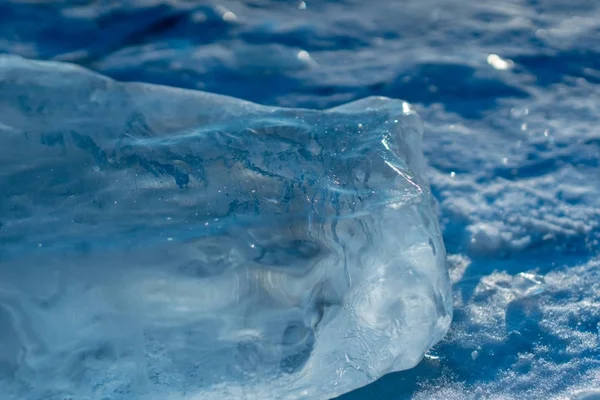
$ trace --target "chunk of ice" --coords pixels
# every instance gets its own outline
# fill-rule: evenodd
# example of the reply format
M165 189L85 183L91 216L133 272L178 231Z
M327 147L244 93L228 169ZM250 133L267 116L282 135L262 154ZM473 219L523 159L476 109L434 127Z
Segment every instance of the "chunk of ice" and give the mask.
M0 341L11 344L0 349L0 392L17 399L100 398L120 399L143 398L329 398L362 386L389 372L413 367L428 349L445 335L451 319L450 289L444 249L434 211L434 201L425 178L419 117L404 102L382 98L369 98L324 111L266 107L218 95L135 83L119 83L70 64L31 61L4 55L0 59L0 240Z

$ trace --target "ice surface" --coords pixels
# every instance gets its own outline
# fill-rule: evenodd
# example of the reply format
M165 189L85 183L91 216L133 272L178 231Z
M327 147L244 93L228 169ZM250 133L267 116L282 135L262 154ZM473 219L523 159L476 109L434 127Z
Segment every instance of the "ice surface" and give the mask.
M0 224L0 342L10 344L0 349L0 391L10 399L113 398L330 398L366 384L389 372L412 368L447 331L451 318L451 299L445 252L438 226L433 197L425 178L419 118L406 103L377 96L324 111L265 107L217 95L135 83L122 84L70 64L32 61L6 55L0 58Z

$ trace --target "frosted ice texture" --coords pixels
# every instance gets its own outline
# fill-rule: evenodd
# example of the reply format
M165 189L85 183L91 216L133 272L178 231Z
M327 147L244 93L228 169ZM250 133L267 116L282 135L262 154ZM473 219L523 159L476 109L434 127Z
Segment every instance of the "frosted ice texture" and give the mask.
M362 386L389 372L413 367L446 332L451 318L451 299L444 247L436 219L434 202L424 175L420 120L405 102L383 98L369 98L324 111L266 107L217 95L135 83L122 84L69 64L31 61L6 55L0 58L0 343L0 391L10 399L83 399L328 398Z

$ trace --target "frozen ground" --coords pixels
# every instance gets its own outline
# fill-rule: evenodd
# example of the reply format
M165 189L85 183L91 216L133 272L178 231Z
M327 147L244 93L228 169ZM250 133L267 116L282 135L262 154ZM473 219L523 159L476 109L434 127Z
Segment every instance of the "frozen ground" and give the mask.
M600 131L600 5L593 1L342 1L270 2L257 0L245 2L79 2L75 5L5 1L0 4L0 50L36 58L72 61L121 80L137 80L211 91L271 105L325 108L374 94L404 99L414 104L425 122L424 144L433 191L440 204L440 217L454 284L455 318L449 334L414 370L389 375L371 385L341 397L345 399L462 398L576 398L578 392L600 390Z

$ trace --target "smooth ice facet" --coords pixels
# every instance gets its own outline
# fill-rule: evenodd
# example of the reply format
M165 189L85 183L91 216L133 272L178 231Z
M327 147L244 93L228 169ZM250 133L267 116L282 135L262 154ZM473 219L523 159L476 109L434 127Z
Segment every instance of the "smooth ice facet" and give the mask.
M112 399L330 398L373 381L388 372L410 368L445 334L451 320L451 301L444 246L440 235L432 196L425 178L419 118L405 102L383 98L369 98L324 111L266 107L217 95L135 83L122 84L69 64L31 61L4 55L0 60L0 340L4 344L0 351L0 391L11 399L107 398Z

